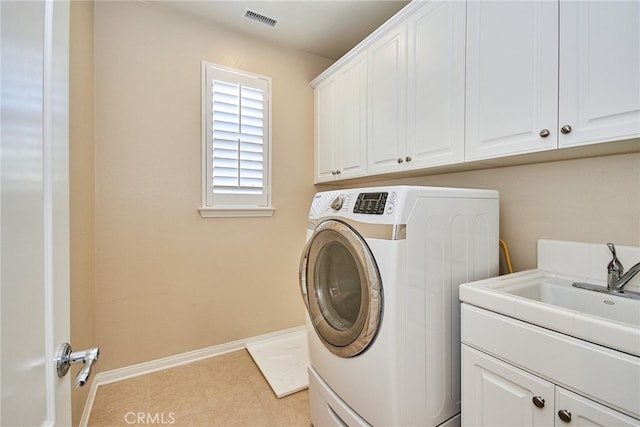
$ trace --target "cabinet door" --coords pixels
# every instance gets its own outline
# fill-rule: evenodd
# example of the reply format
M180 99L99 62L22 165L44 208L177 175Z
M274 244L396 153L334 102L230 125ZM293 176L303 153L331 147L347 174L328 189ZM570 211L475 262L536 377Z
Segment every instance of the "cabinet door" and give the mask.
M512 426L549 426L554 424L554 385L537 377L471 348L463 344L462 349L462 425L484 427ZM537 405L533 402L535 397Z
M332 77L322 83L314 90L315 116L315 139L314 144L315 150L315 183L322 182L331 181L335 179L337 169L334 150L337 132L337 85L335 77Z
M640 1L583 1L560 1L560 77L559 126L571 126L571 132L559 135L559 146L564 147L631 138L640 137Z
M392 29L368 49L368 64L369 68L368 130L369 149L368 156L370 173L376 173L396 170L404 168L406 141L406 22Z
M408 63L407 152L405 160L409 169L442 165L464 161L465 51L465 30L466 2L431 2L425 4L410 17L408 23Z
M367 98L367 58L366 53L362 53L348 63L337 72L338 86L338 126L336 151L338 155L337 165L340 172L337 178L346 178L364 175L366 171L366 157L367 149L366 130Z
M556 426L569 425L584 426L588 426L592 427L599 426L636 427L640 424L639 420L634 419L612 409L585 398L562 388L556 386L556 395L555 399L556 413ZM559 413L563 410L563 414Z
M465 156L467 160L484 159L552 149L557 147L558 51L558 3L550 1L473 1L467 3L467 66Z

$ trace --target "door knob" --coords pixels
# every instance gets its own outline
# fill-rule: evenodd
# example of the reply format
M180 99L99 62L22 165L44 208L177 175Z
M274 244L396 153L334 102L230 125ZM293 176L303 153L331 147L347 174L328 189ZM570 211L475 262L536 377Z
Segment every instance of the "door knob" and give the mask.
M561 133L566 134L570 133L572 131L572 127L569 125L565 125L561 127Z
M73 352L69 343L63 343L59 348L55 358L57 373L58 377L64 377L68 371L71 364L82 362L83 366L77 374L75 383L77 388L85 385L90 375L93 364L97 362L99 354L99 348L97 347L82 351Z
M539 132L539 136L543 138L545 138L549 136L550 135L550 131L547 129L543 129Z

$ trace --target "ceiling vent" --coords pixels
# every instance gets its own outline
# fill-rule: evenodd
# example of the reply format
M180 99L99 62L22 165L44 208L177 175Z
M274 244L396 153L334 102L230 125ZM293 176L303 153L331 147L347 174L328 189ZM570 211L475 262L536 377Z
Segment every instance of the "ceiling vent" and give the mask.
M244 16L245 18L250 19L269 26L273 28L277 25L277 20L271 18L250 10L246 10Z

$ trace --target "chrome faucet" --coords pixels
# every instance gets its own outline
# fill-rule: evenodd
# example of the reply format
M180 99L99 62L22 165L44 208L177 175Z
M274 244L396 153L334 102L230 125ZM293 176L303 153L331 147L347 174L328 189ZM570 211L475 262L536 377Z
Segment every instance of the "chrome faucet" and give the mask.
M640 300L640 293L631 291L627 291L623 289L640 271L640 261L631 268L628 272L624 274L624 269L622 264L617 257L614 243L606 243L612 255L612 259L607 266L607 288L593 284L576 282L572 284L573 287L604 293L611 294L623 297Z
M607 268L607 289L610 291L615 291L617 283L623 275L624 268L620 261L618 260L614 243L607 243L607 246L610 251L612 255L612 260L608 263Z
M617 258L614 243L607 243L607 246L611 252L613 257L607 267L608 271L607 282L607 289L612 292L618 292L622 291L624 287L634 276L640 272L640 262L635 264L625 275L623 266Z

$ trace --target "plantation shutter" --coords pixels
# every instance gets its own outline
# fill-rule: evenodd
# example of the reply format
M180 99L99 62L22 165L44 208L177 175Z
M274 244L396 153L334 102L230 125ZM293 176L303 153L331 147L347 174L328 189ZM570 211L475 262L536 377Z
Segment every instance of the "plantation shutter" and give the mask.
M210 95L207 121L210 161L208 165L210 174L209 181L209 197L213 205L244 205L267 206L268 202L268 80L210 66L207 71L207 82Z
M231 84L221 81L213 80L213 98L212 130L213 144L213 192L231 194L261 194L263 190L263 164L264 160L263 139L263 95L262 91L243 86L239 84Z

